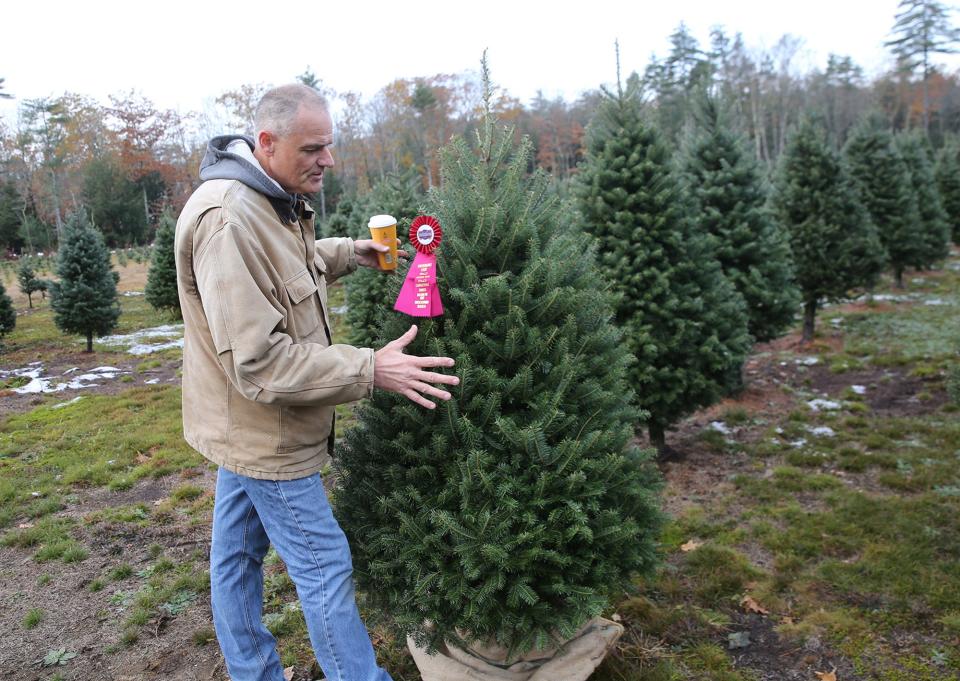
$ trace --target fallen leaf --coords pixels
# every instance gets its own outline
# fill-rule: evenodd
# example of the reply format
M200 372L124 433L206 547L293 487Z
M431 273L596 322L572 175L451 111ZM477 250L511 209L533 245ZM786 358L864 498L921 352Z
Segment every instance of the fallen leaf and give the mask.
M618 623L622 621L622 616L618 613L613 613L611 616L611 620Z
M151 460L150 457L142 453L138 453L134 460L138 463L143 464L148 462Z
M820 681L837 681L836 671L835 669L830 672L815 672L815 676L816 675Z
M791 625L795 624L795 620L793 617L787 616L783 616L781 619L781 623L784 624Z
M761 606L753 597L746 595L741 599L740 604L746 612L752 612L763 615L769 614L769 611Z
M28 529L34 527L34 524L29 522L24 522L26 523L22 523L18 524L18 528L21 529Z
M294 673L294 667L292 666L284 669L283 674L285 681L292 681Z
M682 552L689 552L695 550L704 544L703 542L693 539L692 539L680 546Z

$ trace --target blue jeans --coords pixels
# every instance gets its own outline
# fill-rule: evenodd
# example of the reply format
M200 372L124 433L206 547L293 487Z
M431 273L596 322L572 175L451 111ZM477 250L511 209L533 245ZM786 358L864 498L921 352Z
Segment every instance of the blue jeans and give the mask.
M296 587L316 657L328 681L392 681L388 673L377 666L371 642L357 610L352 579L352 563L346 538L332 513L319 475L286 481L256 480L219 468L213 516L210 581L213 616L217 637L232 681L283 681L283 672L274 637L262 623L263 574L261 564L272 542Z

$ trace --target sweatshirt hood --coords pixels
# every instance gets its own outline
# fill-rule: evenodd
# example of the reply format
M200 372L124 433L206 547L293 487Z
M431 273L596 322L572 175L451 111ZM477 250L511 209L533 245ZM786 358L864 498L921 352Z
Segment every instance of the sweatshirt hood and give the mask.
M267 175L253 155L254 143L253 139L245 135L220 135L210 140L200 166L200 179L204 181L216 179L237 180L254 190L268 197L282 219L289 221L295 220L299 212L298 207L304 199L301 195L287 193L274 179Z

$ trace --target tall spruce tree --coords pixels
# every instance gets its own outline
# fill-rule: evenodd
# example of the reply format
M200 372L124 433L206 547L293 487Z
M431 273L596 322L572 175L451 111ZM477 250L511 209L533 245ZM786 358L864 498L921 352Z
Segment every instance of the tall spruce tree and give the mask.
M750 346L744 300L723 274L708 237L695 224L672 165L670 154L658 131L644 120L637 77L632 76L623 90L607 95L587 129L586 158L579 170L577 191L585 229L597 238L603 272L619 296L615 318L625 332L625 342L636 358L629 375L640 406L650 414L648 425L651 440L661 451L665 446L665 430L684 415L713 402L740 383L740 370Z
M145 291L145 297L148 303L155 308L172 312L178 318L182 317L178 295L174 245L176 222L173 216L169 212L165 211L160 218L155 240L152 251Z
M0 281L0 340L14 330L16 325L16 313L11 299L7 293L2 281Z
M920 235L922 252L919 259L922 266L930 267L944 260L949 253L950 227L941 203L931 161L932 151L926 136L920 130L897 134L896 142L907 167L910 183L918 210L918 221L914 227Z
M799 301L799 293L794 282L792 259L787 234L769 212L762 171L752 155L745 151L742 140L734 134L718 101L707 93L699 93L694 111L695 128L686 141L682 160L683 174L696 219L702 229L713 237L713 249L724 273L743 297L747 308L749 333L758 341L770 340L784 332L793 321Z
M934 70L932 59L934 54L952 54L957 52L957 48L960 43L960 31L951 24L949 15L952 9L938 0L900 0L892 32L895 36L884 44L897 56L899 69L910 74L920 67L922 80L922 119L924 132L929 131L929 79Z
M811 120L805 120L791 136L781 157L773 203L781 221L789 231L795 269L804 307L803 340L813 340L816 311L822 299L838 300L847 297L853 288L873 286L885 265L886 255L869 215L860 201L839 155L828 146L820 129Z
M112 270L109 252L100 233L90 225L85 213L79 212L68 217L58 252L56 270L60 280L53 284L51 302L56 326L65 333L80 334L86 337L86 352L93 352L92 337L106 335L115 328L120 312L116 288L117 281Z
M532 151L528 139L515 146L512 131L499 127L488 108L473 148L457 138L441 151L442 186L431 190L426 209L439 219L445 234L437 257L445 316L423 320L411 353L452 356L461 382L450 401L427 411L392 393L376 391L340 447L338 463L343 485L336 497L337 514L351 542L358 581L364 592L422 646L493 639L515 652L545 646L555 634L565 638L609 603L609 595L636 574L651 571L660 516L657 506L658 475L631 439L639 414L630 404L631 390L625 379L629 358L611 318L610 295L604 291L589 243L568 227L572 215L547 196L545 175L526 176ZM390 312L384 332L394 338L409 328L411 318Z
M381 339L379 331L384 311L390 309L402 283L402 278L393 273L385 273L367 268L361 268L344 280L348 307L346 316L350 330L349 343L359 347L372 347L382 340L388 341L393 339ZM356 203L351 212L355 216L352 237L363 239L369 239L368 218L373 215L388 214L398 219L398 235L403 241L423 197L419 189L419 175L415 171L388 174L385 179L375 185L372 191Z
M942 205L945 212L951 233L951 237L954 244L960 244L960 148L955 141L951 140L941 148L938 153L935 168L935 175Z
M906 267L920 267L924 265L927 250L922 232L916 228L919 219L916 200L907 167L884 120L876 116L868 116L856 127L844 148L844 157L860 199L877 228L878 234L887 254L889 264L893 268L897 287L903 288L903 272Z

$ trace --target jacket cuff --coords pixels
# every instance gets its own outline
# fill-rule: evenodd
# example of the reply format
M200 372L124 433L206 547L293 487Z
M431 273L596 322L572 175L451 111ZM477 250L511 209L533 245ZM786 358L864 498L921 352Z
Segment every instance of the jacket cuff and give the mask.
M374 389L375 361L375 351L371 348L364 348L363 350L369 353L369 360L366 364L369 369L369 381L367 384L367 390L364 397L368 398L372 397Z
M348 257L346 267L346 274L352 273L358 269L358 264L356 255L354 238L346 237L347 241Z

